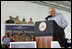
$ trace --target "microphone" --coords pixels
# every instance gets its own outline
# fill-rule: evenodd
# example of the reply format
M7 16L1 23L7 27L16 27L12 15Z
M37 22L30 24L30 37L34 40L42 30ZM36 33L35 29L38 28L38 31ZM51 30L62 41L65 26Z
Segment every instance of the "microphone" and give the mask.
M49 20L47 19L52 17L53 16L51 15L48 16L44 19Z

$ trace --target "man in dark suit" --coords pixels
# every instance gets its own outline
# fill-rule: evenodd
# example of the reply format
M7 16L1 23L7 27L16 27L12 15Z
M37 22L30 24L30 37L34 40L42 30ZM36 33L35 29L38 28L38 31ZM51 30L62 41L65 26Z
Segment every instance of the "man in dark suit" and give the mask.
M12 20L12 16L9 16L9 20L8 21L7 19L5 23L10 24L14 24L14 21Z

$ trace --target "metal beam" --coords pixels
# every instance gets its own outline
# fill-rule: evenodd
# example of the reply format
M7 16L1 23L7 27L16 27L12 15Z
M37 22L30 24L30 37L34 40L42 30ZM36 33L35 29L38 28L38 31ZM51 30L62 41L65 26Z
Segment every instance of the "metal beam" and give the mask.
M67 12L71 12L71 7L66 6L54 3L51 1L52 2L48 1L30 1L30 2L42 5L47 6L53 6L55 8L66 11ZM62 3L64 3L63 1ZM68 2L67 1L67 3L68 3Z

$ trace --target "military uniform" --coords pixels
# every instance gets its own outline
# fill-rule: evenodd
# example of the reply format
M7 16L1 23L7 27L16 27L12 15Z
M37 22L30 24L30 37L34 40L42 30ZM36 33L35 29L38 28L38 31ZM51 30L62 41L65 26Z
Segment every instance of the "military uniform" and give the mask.
M30 22L32 21L28 22L28 24L34 24L34 22Z

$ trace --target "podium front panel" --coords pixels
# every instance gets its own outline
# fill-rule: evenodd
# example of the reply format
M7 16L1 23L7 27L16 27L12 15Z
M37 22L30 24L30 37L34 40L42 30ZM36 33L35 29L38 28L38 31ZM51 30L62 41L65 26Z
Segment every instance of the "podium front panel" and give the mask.
M35 23L34 34L36 36L53 36L53 21L47 21L49 22L45 21L40 21ZM39 28L40 24L44 22L45 23L46 23L46 29L42 31L39 29L43 29L44 28ZM45 27L44 25L40 27Z

